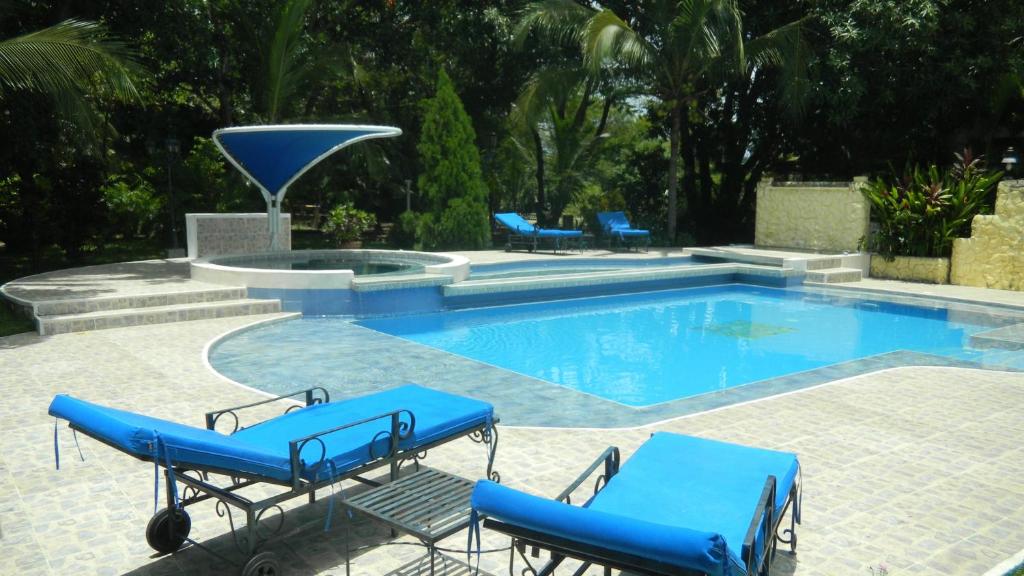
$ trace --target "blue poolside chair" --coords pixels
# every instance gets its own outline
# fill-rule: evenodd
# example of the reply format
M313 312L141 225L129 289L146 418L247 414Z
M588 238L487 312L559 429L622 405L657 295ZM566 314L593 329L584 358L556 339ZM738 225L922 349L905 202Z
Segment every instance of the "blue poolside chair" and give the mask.
M496 213L495 220L508 230L508 240L506 244L506 251L512 251L514 244L524 246L531 252L538 250L540 241L545 240L551 240L555 252L575 241L577 247L582 247L583 232L579 230L561 230L540 228L535 226L516 213Z
M523 547L541 548L550 551L551 558L544 567L530 567L535 574L552 574L566 556L584 562L578 574L591 564L642 575L707 575L712 576L767 575L778 541L796 547L795 524L800 521L799 465L797 455L668 433L656 433L620 469L618 449L611 447L554 501L530 495L487 481L478 481L472 496L473 509L485 526L513 536L512 555L518 552L529 565ZM596 493L579 507L570 505L572 493L603 464ZM778 535L781 520L791 505L790 527ZM470 539L476 533L471 525Z
M390 465L390 480L396 479L402 462L417 459L429 449L463 436L488 445L487 476L491 477L497 437L493 407L487 403L414 385L408 385L381 392L331 403L324 389L315 388L242 406L207 413L205 429L94 404L65 395L57 395L50 404L49 414L68 421L71 428L136 458L164 468L167 507L154 515L146 529L147 543L160 553L174 552L186 542L202 546L188 537L191 523L186 507L210 499L217 500L217 514L229 517L231 528L243 532L234 539L247 556L242 575L280 572L278 562L270 552L259 552L268 541L267 532L280 532L285 520L279 503L305 494L312 502L317 490L349 478L374 485L381 485L363 474ZM305 406L294 405L280 416L240 428L238 411L301 394L305 395ZM260 500L252 500L237 491L256 484L276 485L285 489ZM215 430L218 422L229 422L234 429L227 435ZM230 518L232 509L244 512L244 526ZM262 516L268 511L272 527L261 526ZM209 473L223 475L221 483Z
M639 247L639 242L643 242L644 249L646 250L650 243L650 231L643 229L633 229L623 211L613 211L611 212L601 212L596 215L602 228L603 233L609 237L609 246L615 241L624 246L628 246L631 241Z

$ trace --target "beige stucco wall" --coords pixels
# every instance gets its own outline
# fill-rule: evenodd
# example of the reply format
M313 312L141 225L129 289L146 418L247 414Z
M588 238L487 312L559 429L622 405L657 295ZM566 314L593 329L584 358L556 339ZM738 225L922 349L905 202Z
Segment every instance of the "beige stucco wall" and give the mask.
M823 251L848 252L858 251L858 245L868 232L870 207L860 190L867 179L857 177L849 186L818 186L772 185L768 180L758 184L755 233L755 244L760 247L798 248Z
M1024 290L1024 180L1002 181L998 188L996 206L994 215L977 215L972 222L972 237L954 240L951 270L951 281L955 284L1013 290Z
M950 259L946 258L933 258L897 256L891 261L886 261L883 257L872 253L870 265L870 276L874 278L882 278L898 280L939 284L947 284L949 280Z
M269 246L268 214L264 213L239 213L209 214L186 214L186 228L188 255L190 259L223 254L247 254L267 251ZM280 217L280 246L282 250L291 250L291 214L283 213Z

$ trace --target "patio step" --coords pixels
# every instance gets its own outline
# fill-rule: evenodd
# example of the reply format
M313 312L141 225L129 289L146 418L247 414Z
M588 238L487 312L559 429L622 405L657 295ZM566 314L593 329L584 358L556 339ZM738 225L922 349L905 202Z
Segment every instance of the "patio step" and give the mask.
M819 283L827 283L831 284L836 283L857 282L862 280L862 270L855 268L849 268L835 267L826 269L808 270L806 274L805 281Z
M49 335L132 326L250 315L275 313L281 311L281 302L275 299L259 299L237 298L239 299L180 303L130 308L120 308L72 314L43 315L37 316L37 330L42 335Z
M82 314L94 312L172 305L224 301L246 298L246 289L242 287L215 288L115 296L103 296L57 300L45 300L37 302L34 307L35 316L48 316Z

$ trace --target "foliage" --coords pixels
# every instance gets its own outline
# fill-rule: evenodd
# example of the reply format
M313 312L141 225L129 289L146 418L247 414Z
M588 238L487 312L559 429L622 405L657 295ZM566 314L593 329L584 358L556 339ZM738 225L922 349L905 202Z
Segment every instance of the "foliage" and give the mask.
M868 240L869 248L890 259L896 256L948 257L951 253L954 238L969 236L972 218L988 208L986 202L1002 175L1000 172L989 173L984 170L981 161L967 151L962 155L957 155L958 162L949 170L941 171L934 164L925 169L917 166L907 169L902 176L872 180L863 191L871 204L872 214L879 228Z
M95 119L88 95L109 95L121 101L136 100L139 96L134 78L142 72L134 61L134 54L123 43L109 38L104 27L99 23L71 19L43 29L0 40L0 99L15 97L29 97L25 93L41 93L56 102L66 118L75 119L86 134L94 128Z
M706 92L713 98L729 78L746 77L760 69L781 67L785 81L781 86L787 97L781 101L796 105L801 103L805 85L802 70L807 61L802 22L798 20L780 26L755 37L745 36L742 12L736 0L698 0L690 2L659 0L648 3L624 3L614 9L609 7L591 8L570 0L547 0L533 4L523 17L522 26L535 32L548 41L576 44L591 72L612 65L635 80L639 93L657 98L670 109L670 149L668 175L667 238L675 242L677 221L678 160L683 131L684 116L699 96ZM687 169L692 178L695 169L690 165ZM692 185L687 192L693 197Z
M325 232L332 236L337 244L341 246L346 243L359 240L363 233L374 228L377 224L376 217L372 214L356 208L350 202L336 206L328 213L324 227Z
M164 198L158 196L152 184L134 173L128 174L120 173L109 176L100 191L111 219L110 231L119 233L124 237L128 238L141 236L152 237L155 232L157 218L163 209Z
M399 248L408 249L414 247L417 235L418 217L416 213L410 210L401 213L397 221L392 228L390 232L389 243L394 246Z
M0 302L0 337L34 331L35 327L32 321L28 318L19 314L12 310L7 306Z
M424 104L425 111L418 149L422 170L418 180L419 190L426 199L430 217L425 219L420 228L420 241L425 247L445 249L480 249L490 245L490 228L487 207L488 193L482 175L479 153L475 144L475 136L470 119L466 113L447 74L441 69L438 74L436 95Z
M615 190L606 192L597 187L588 187L577 199L574 206L579 215L583 220L585 231L596 235L600 235L604 232L597 218L598 212L615 211L626 211L626 203L622 194Z

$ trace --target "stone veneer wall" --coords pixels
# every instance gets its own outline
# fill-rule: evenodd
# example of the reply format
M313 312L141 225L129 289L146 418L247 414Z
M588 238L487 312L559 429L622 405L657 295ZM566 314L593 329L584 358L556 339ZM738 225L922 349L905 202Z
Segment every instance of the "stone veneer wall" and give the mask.
M869 226L870 205L860 190L867 179L859 177L849 184L773 183L765 179L757 186L755 245L759 247L795 248L821 251L856 252L861 241L868 234Z
M269 245L268 215L264 213L237 213L217 214L196 213L198 214L186 214L186 224L188 255L189 259L222 254L242 254L268 251ZM282 250L291 250L291 215L285 213L281 215L280 232L280 245Z
M1002 181L998 187L995 211L994 215L977 215L972 222L972 237L954 240L951 269L951 280L953 284L1024 291L1024 180Z
M882 278L906 281L945 284L949 283L949 275L950 263L948 258L897 256L890 261L877 254L872 254L870 262L870 277L875 278Z

